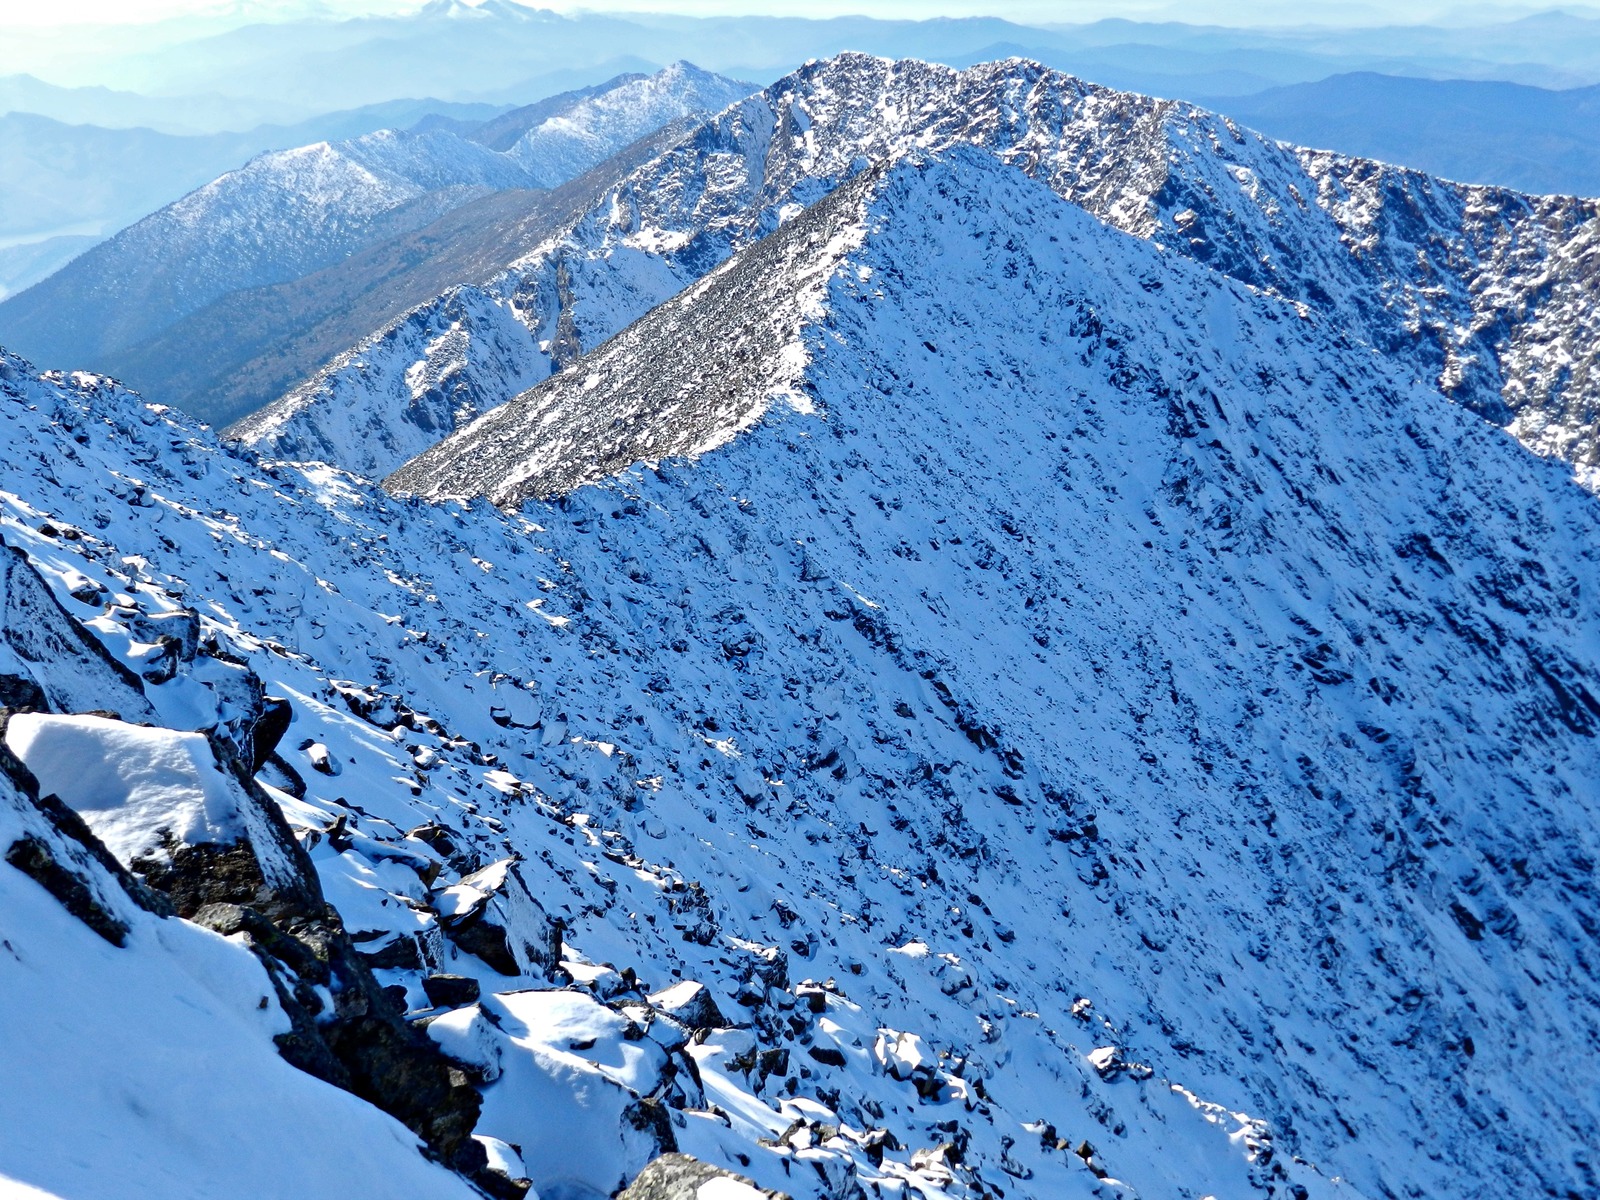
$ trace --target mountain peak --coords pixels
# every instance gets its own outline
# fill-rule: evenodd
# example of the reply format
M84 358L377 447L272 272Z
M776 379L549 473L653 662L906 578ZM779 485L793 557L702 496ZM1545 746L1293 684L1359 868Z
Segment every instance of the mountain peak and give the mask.
M750 582L742 611L784 614L762 629L760 671L796 677L832 612L880 690L901 670L959 677L995 740L1073 780L1065 791L1097 817L1095 837L1139 812L1140 891L1218 877L1193 861L1184 821L1247 794L1270 807L1268 850L1230 878L1249 880L1278 852L1364 873L1367 902L1425 923L1410 885L1311 849L1325 838L1382 839L1410 785L1483 851L1501 837L1495 797L1519 795L1528 773L1509 759L1492 766L1433 732L1433 714L1471 704L1470 724L1520 745L1548 737L1586 753L1600 706L1560 696L1594 695L1589 660L1517 621L1515 675L1550 661L1560 687L1512 694L1488 682L1507 668L1473 632L1505 608L1473 591L1511 552L1526 501L1579 543L1600 528L1600 505L1506 437L1346 336L1335 322L1116 230L978 147L958 146L868 168L539 386L456 434L397 473L389 486L435 496L485 496L526 510L562 554L611 553L632 563L611 608L643 623L655 593L699 597L701 568ZM1437 1189L1487 1150L1471 1117L1433 1126L1438 1157L1402 1162L1382 1149L1364 1053L1320 1040L1316 1083L1285 1084L1283 1069L1205 1051L1220 1077L1275 1080L1301 1131L1327 1129L1320 1164L1366 1194ZM1441 936L1473 950L1435 953L1410 936L1387 941L1381 958L1340 957L1340 983L1372 998L1395 994L1394 955L1447 975L1463 1006L1438 1013L1442 1029L1496 1004L1519 950L1472 940L1483 911L1512 903L1500 892L1442 915ZM1317 955L1288 949L1314 927L1272 905L1272 982L1228 990L1228 1002L1333 1020ZM1138 922L1163 971L1145 986L1206 995L1198 976L1178 981L1214 951L1248 958L1239 928L1156 920L1157 900ZM1465 675L1426 684L1407 668L1402 702L1384 649L1428 612L1457 612L1455 629L1408 645ZM962 793L1007 873L1035 860L1036 845L977 797L975 781ZM1541 1105L1524 1105L1519 1082L1474 1071L1487 1108L1515 1112L1510 1140L1544 1137ZM1236 653L1280 689L1264 710L1230 683ZM1411 1071L1422 1089L1440 1068L1438 1052L1385 1059L1385 1090ZM1536 1020L1576 1052L1592 1040L1586 1025L1547 1007ZM1100 754L1144 745L1154 762L1111 772ZM1555 1137L1579 1145L1600 1115L1587 1103ZM1504 578L1521 605L1542 589L1514 568ZM1539 802L1566 812L1575 795L1553 780ZM705 546L677 564L656 535ZM1593 615L1569 609L1581 645L1594 645ZM1513 1152L1493 1169L1533 1174L1547 1171ZM1461 837L1419 873L1445 878ZM1027 782L987 785L1028 810ZM1147 814L1169 802L1180 839ZM1337 1124L1359 1094L1355 1140ZM1072 918L1106 930L1095 903ZM1464 515L1493 507L1493 530ZM1579 1075L1548 1082L1570 1095ZM1578 989L1600 995L1591 970ZM778 629L805 631L792 648Z
M417 13L418 18L426 20L481 20L494 19L518 21L559 19L555 13L519 3L514 0L429 0Z
M1555 343L1580 358L1585 330L1600 334L1600 310L1586 302L1590 275L1563 271L1557 294L1544 290L1543 262L1592 252L1593 201L1525 198L1503 190L1471 188L1380 164L1277 144L1201 108L1100 87L1025 60L980 64L966 70L860 54L809 63L726 114L717 115L572 224L570 236L451 296L452 312L478 314L455 326L447 363L432 358L425 377L449 376L481 412L513 394L481 372L472 327L481 320L505 379L536 380L609 336L868 164L921 150L968 143L987 148L1109 224L1250 285L1312 308L1382 351L1405 356L1445 394L1589 473L1600 461L1600 444L1580 415L1579 386L1542 347ZM366 409L373 424L391 430L417 399L404 379L425 356L419 344L379 331L370 346L330 365L294 397L307 436L271 446L292 456L307 448L380 476L400 461L311 431L318 410ZM406 318L438 347L445 327L441 309ZM1406 213L1420 204L1431 231L1413 254ZM348 369L352 395L338 398Z

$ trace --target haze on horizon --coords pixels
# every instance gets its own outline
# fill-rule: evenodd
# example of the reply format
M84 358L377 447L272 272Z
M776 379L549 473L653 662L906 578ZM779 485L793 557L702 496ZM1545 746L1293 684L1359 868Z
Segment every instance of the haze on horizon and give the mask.
M996 17L1030 25L1070 25L1112 18L1219 25L1232 28L1330 26L1346 27L1433 24L1451 26L1486 24L1552 11L1591 16L1600 11L1587 5L1515 2L1455 3L1432 0L1237 0L965 0L770 0L760 4L747 0L547 0L507 0L512 3L572 14L587 12L669 14L687 16L871 17L880 19L917 20L942 17ZM193 21L219 29L250 23L403 14L418 11L428 0L0 0L0 30L26 28L54 29Z

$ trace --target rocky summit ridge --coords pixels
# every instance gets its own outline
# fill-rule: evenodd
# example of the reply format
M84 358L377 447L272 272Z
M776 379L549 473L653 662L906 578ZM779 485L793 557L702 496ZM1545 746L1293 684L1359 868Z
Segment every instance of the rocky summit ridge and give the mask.
M1569 197L1533 197L1493 188L1454 184L1401 168L1276 143L1195 106L1101 88L1023 60L952 68L850 54L808 66L711 119L630 177L557 236L483 283L456 287L333 360L316 376L230 432L267 455L333 461L374 478L398 467L415 441L409 423L433 424L461 396L468 420L595 347L869 164L939 147L968 144L989 150L1112 226L1317 311L1361 341L1402 362L1445 395L1511 430L1535 452L1561 458L1591 484L1595 462L1593 394L1595 203Z

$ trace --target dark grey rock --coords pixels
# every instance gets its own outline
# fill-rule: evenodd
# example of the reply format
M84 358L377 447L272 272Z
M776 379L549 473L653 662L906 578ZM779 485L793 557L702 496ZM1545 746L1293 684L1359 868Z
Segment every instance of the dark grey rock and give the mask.
M21 549L0 544L0 671L34 683L46 699L48 711L72 714L93 709L115 711L131 721L155 721L155 713L145 698L139 678L106 651L99 641L62 607ZM23 699L25 691L12 687L13 698Z
M460 1007L477 1002L482 990L477 980L470 977L456 974L435 974L424 977L422 986L429 1000L435 1007L450 1008Z
M173 611L151 614L138 613L128 621L130 633L141 642L160 643L165 639L171 639L176 643L175 652L180 662L192 662L198 650L200 637L199 614L187 608Z
M724 1027L728 1024L710 992L704 985L694 981L686 981L653 994L649 999L650 1005L694 1030L710 1029Z
M560 976L561 926L551 919L535 898L515 862L504 861L479 869L439 893L440 927L459 947L476 956L503 975L540 974Z

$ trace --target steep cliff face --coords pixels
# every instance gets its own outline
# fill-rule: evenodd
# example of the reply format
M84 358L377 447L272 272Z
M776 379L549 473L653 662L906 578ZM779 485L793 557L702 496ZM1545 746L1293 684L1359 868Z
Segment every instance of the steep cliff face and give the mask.
M940 146L970 144L989 149L1112 226L1205 264L1246 283L1313 307L1348 334L1401 361L1448 396L1512 430L1537 452L1563 457L1587 480L1593 460L1588 348L1594 341L1593 267L1596 211L1593 202L1444 183L1415 172L1278 145L1203 110L1092 86L1020 60L953 69L848 55L809 66L714 119L634 176L557 238L482 287L459 288L407 317L409 336L392 327L340 357L243 433L251 444L277 457L323 457L371 475L400 462L343 437L340 413L361 412L363 426L400 427L417 394L407 375L436 357L448 330L452 370L494 403L511 397L515 384L562 366L581 348L593 348L869 164ZM479 336L502 340L491 356L470 348ZM525 330L505 343L508 317Z
M1446 183L1413 171L1309 151L1296 153L1315 182L1318 203L1336 219L1343 242L1375 277L1388 307L1400 316L1441 392L1508 429L1534 453L1567 461L1586 488L1600 489L1600 412L1594 362L1600 323L1596 301L1600 262L1600 203L1585 198L1524 196L1507 190Z

